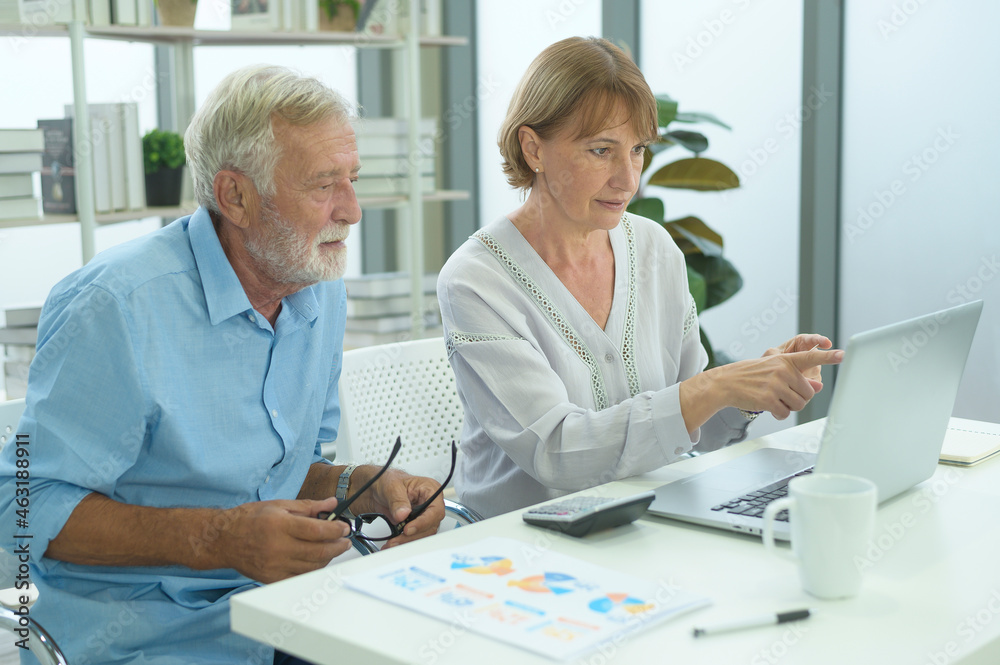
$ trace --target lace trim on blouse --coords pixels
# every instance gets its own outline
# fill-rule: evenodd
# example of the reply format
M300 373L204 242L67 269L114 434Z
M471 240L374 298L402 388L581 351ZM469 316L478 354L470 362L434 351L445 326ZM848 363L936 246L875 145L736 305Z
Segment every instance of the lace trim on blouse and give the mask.
M449 360L457 348L465 344L476 342L495 341L517 341L524 338L510 335L477 333L449 332L448 338L446 342L447 354Z
M473 236L490 251L528 296L533 298L539 308L556 330L590 370L592 388L596 410L602 410L609 406L607 393L603 378L595 358L560 311L544 292L507 252L499 242L489 233L479 229Z
M628 291L625 324L621 351L631 396L635 397L641 390L635 355L635 330L636 298L636 267L637 263L635 237L631 222L623 215L621 225L625 235L627 245L628 265Z
M683 330L683 336L686 336L694 327L697 321L697 309L696 304L693 298L691 298L689 308L684 321Z

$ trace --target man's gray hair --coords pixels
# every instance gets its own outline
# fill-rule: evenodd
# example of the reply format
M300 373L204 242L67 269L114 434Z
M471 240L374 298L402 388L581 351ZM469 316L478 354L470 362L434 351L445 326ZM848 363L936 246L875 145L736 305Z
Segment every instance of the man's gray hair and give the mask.
M254 65L240 69L230 74L218 84L195 115L185 133L185 150L194 185L194 195L200 205L214 212L219 211L213 190L214 175L223 170L232 170L248 176L265 201L274 195L274 169L281 156L272 128L272 118L277 117L296 126L308 126L332 118L347 123L355 116L355 110L341 95L316 79L303 76L282 66Z

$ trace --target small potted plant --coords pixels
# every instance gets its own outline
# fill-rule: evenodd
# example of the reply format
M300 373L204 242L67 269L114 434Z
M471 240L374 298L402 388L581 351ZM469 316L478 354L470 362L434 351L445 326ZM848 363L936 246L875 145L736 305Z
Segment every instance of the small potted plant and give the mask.
M319 30L327 31L354 32L361 6L360 0L318 0L319 8Z
M185 161L185 155L182 135L173 132L153 129L142 138L147 206L176 206L180 204L183 168Z
M186 27L190 28L194 26L197 4L197 0L154 0L159 18L159 24L163 26Z

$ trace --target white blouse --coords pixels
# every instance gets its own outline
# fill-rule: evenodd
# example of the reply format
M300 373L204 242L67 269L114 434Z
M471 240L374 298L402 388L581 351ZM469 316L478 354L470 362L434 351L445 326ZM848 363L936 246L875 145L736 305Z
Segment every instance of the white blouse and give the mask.
M708 357L701 345L695 304L689 292L684 256L659 224L629 213L609 234L615 261L615 283L612 308L605 329L601 329L509 220L503 217L477 232L452 255L439 276L438 293L447 344L465 414L456 489L461 501L488 517L572 492L659 468L692 449L711 450L745 438L748 421L737 409L724 409L689 437L680 409L678 383L705 369Z

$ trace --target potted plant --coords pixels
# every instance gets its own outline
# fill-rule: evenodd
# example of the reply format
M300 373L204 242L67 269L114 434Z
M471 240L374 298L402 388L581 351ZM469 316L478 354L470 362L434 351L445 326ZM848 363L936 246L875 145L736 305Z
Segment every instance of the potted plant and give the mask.
M182 135L173 132L154 129L144 135L142 140L143 148L146 194L147 206L176 206L180 204L183 168L185 161L185 155Z
M197 4L197 0L154 0L157 10L160 25L165 26L186 27L190 28L194 26Z
M658 222L668 231L685 255L690 289L699 313L732 297L742 286L742 278L734 266L722 256L723 237L698 218L693 216L665 221L665 207L662 198L643 196L645 188L650 185L701 191L720 191L740 187L738 175L721 162L698 156L708 148L708 139L700 133L686 130L669 130L670 123L710 123L729 129L730 127L710 114L699 112L678 113L678 103L666 95L657 96L660 137L647 151L642 171L644 175L652 162L653 156L675 146L680 146L694 153L694 157L685 158L664 165L649 177L628 206L628 210ZM703 329L701 329L702 343L709 357L709 368L724 363L726 359L717 357Z
M325 31L354 32L361 6L360 0L318 0L319 8L319 29Z

